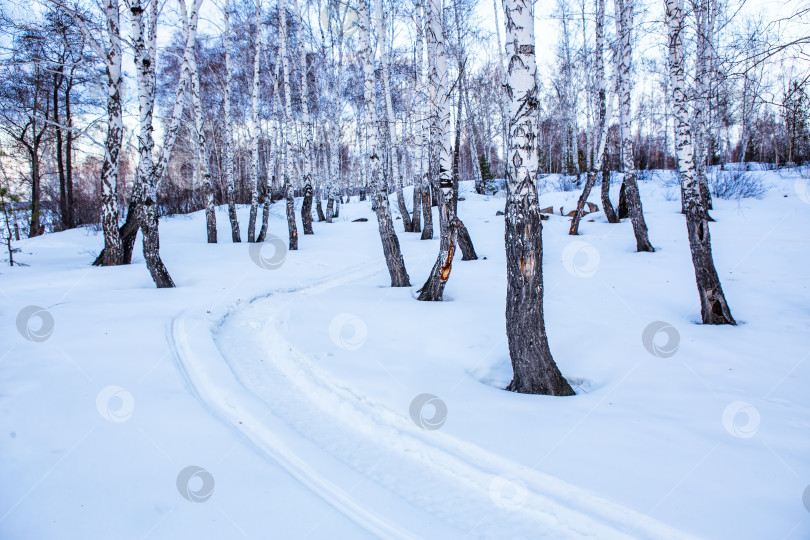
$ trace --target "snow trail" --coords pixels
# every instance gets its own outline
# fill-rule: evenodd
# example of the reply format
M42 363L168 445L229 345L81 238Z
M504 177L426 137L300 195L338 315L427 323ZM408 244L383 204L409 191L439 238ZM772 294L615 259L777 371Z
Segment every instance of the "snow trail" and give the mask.
M312 285L276 291L220 314L186 312L174 321L170 333L178 367L192 391L218 416L245 436L262 454L283 466L289 473L340 512L370 532L382 538L422 538L524 536L558 538L684 538L688 536L649 517L606 500L559 479L505 459L468 442L439 431L426 431L416 425L405 411L397 411L341 383L296 349L283 337L285 308L293 294L315 295L384 270L383 264L368 262L335 273Z

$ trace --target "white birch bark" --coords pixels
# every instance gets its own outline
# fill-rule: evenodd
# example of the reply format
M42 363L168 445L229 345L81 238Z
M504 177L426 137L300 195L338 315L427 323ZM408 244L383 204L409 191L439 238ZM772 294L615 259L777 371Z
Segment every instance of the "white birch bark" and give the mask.
M198 175L202 180L203 195L206 209L206 230L208 243L217 243L216 210L208 160L208 151L204 127L200 90L199 75L194 50L189 54L192 102L197 140L197 165Z
M229 217L232 233L232 242L241 242L241 236L236 212L235 195L235 184L233 171L234 167L234 157L233 146L234 142L233 131L233 121L231 108L232 76L230 48L231 44L230 0L225 0L224 11L225 34L224 38L225 56L225 84L223 102L225 121L224 152L224 175L227 192Z
M599 107L599 127L602 131L608 123L606 116L606 103L608 91L605 81L604 58L604 34L605 0L596 0L595 43L595 83L599 93L598 97ZM609 194L610 184L610 174L609 169L603 160L602 168L601 191L601 200L606 218L609 223L620 223L618 218L611 202Z
M620 105L619 109L622 135L622 159L627 198L627 204L634 231L638 252L653 252L654 249L649 239L636 179L633 151L633 141L631 125L631 84L630 71L632 59L632 47L631 34L633 22L633 11L632 0L615 0L617 33L619 38L619 53L617 57L618 64L617 69Z
M429 139L427 116L427 105L428 97L426 77L426 60L424 47L425 21L425 0L417 0L416 15L417 41L416 45L417 93L417 118L418 146L417 171L421 194L423 221L421 236L422 240L433 239L433 229L430 176L427 166Z
M278 150L283 144L284 133L281 128L281 113L279 109L279 82L281 75L281 56L277 53L275 63L276 68L273 79L273 88L270 100L270 107L273 119L269 120L271 127L269 131L272 135L267 137L267 144L265 148L266 172L264 176L264 193L261 225L259 233L256 237L255 241L260 243L265 241L269 223L270 208L272 203L272 189L278 189L278 181L275 173L278 162ZM272 125L275 121L277 128L272 130ZM268 133L267 128L263 132Z
M438 257L426 282L419 291L418 299L425 301L441 301L445 285L450 276L456 244L455 215L451 198L453 189L452 172L452 153L453 141L451 127L451 105L448 94L449 88L445 40L442 25L442 15L441 0L427 0L426 34L428 47L429 65L429 73L431 149L428 166L431 171L433 189L437 188L440 238L440 248Z
M122 79L122 45L119 4L118 0L103 0L102 7L105 18L106 40L104 45L94 37L85 24L81 16L75 17L86 40L104 62L105 68L105 79L107 90L107 131L104 160L101 172L101 202L102 228L104 236L104 248L94 264L105 266L115 266L123 263L123 246L118 224L119 217L117 199L117 189L123 133Z
M542 230L536 184L539 167L536 132L539 121L539 109L537 90L533 7L532 0L504 0L508 70L506 93L509 99L510 134L509 153L507 157L507 195L505 217L505 240L507 276L506 325L510 355L514 375L508 389L516 392L557 395L574 395L573 391L555 364L549 348L543 317Z
M695 75L694 139L696 172L699 184L701 198L706 209L711 209L711 198L706 177L707 153L707 148L709 133L708 124L710 98L709 93L709 83L711 76L709 71L711 63L714 17L712 0L693 0L692 4L696 22L696 38L697 42L696 51Z
M285 97L283 123L284 144L281 148L282 176L285 195L289 237L289 250L298 250L298 236L294 208L293 188L291 177L293 173L291 165L292 142L291 137L292 111L289 61L287 51L287 22L285 0L279 0L279 34L280 48L279 55L281 60L283 76L283 88Z
M680 172L684 212L686 216L687 230L692 258L700 300L702 320L704 324L736 324L730 312L713 261L708 216L701 198L694 159L694 151L686 91L683 44L684 20L684 0L666 0L666 19L669 33L670 73L672 85L676 140L676 147Z
M566 142L565 147L570 154L572 170L565 172L576 174L578 183L580 171L578 157L578 148L576 114L577 105L573 77L574 65L572 61L571 54L568 5L563 1L561 4L563 48L564 61L563 74L564 86L563 93L563 105L565 113L565 131L564 138Z
M253 60L253 75L251 97L251 114L248 127L251 144L251 159L249 183L251 198L248 231L248 242L254 242L256 238L255 233L258 205L259 147L259 130L258 107L260 54L262 46L261 20L262 8L261 0L256 0L255 23L255 46Z
M380 58L383 83L383 91L386 109L386 122L391 147L390 150L397 201L405 232L412 232L412 223L404 200L402 176L400 172L401 166L398 155L398 144L392 102L390 80L390 71L391 55L388 45L386 26L382 6L382 0L375 0L375 18L378 46L381 50Z
M333 64L330 78L332 95L329 127L329 173L327 181L327 193L328 197L326 215L327 222L331 223L338 213L340 192L342 187L339 149L340 149L342 107L341 95L342 91L343 53L343 18L340 14L333 11L339 9L339 4L329 4L330 15L329 20L329 32L331 40L331 51ZM336 51L338 58L333 58Z
M314 135L310 117L308 100L309 96L307 53L302 43L300 47L301 79L302 125L302 158L304 195L301 212L303 233L307 235L313 234L312 221L312 200L313 196L312 173L312 155L314 147ZM299 31L303 33L303 21L300 4L297 0L293 0Z
M394 230L387 193L380 185L381 167L381 149L379 145L380 136L375 107L375 90L374 61L371 44L370 19L368 0L358 0L358 23L361 49L360 55L363 60L364 88L364 110L367 129L368 158L370 170L370 185L384 254L391 279L392 287L403 287L410 286L409 278L406 271L398 239Z
M160 258L157 203L157 186L169 161L179 128L190 67L189 56L193 51L196 35L198 17L201 0L195 0L190 13L187 12L184 0L179 1L184 21L185 50L171 120L166 130L162 152L156 165L153 160L154 139L153 134L153 115L155 99L155 67L157 43L158 2L153 0L145 7L141 0L133 0L127 4L132 15L133 45L138 85L139 105L139 134L138 138L139 158L134 192L143 238L144 257L153 280L158 288L174 287L174 283Z
M493 0L494 15L497 43L499 54L499 84L506 85L506 73L508 60L506 52L501 41L500 28L498 13L498 0ZM499 105L502 119L502 127L501 132L503 148L503 158L505 164L507 158L509 146L509 131L508 96L503 91L497 93L500 97Z

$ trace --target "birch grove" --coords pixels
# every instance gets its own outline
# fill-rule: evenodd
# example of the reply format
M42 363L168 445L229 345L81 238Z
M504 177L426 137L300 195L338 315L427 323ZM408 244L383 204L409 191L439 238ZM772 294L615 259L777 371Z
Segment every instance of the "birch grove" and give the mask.
M614 24L606 25L606 0L560 0L544 5L552 20L533 19L534 1L518 0L482 5L473 0L352 1L300 0L217 4L208 24L200 22L203 0L172 0L165 9L157 0L103 0L98 4L69 4L64 0L46 1L42 24L18 23L3 50L0 126L5 189L17 204L3 203L10 261L12 237L34 237L83 225L96 226L104 245L93 264L104 267L130 264L140 231L145 265L157 288L176 286L162 258L159 231L163 217L199 211L205 219L206 243L217 244L217 212L227 210L232 243L258 243L275 236L286 222L290 260L320 244L312 235L326 231L330 242L347 228L359 239L373 212L392 287L411 287L405 258L419 254L409 265L426 263L411 296L419 301L444 301L454 262L479 259L470 234L503 215L507 287L507 338L513 373L510 391L570 396L572 389L553 362L543 318L542 220L563 220L566 232L598 247L600 225L630 219L638 252L654 253L642 204L662 195L677 205L680 195L704 323L735 325L712 256L709 213L722 215L723 200L761 197L769 189L744 175L750 169L794 175L810 161L810 83L798 63L768 45L770 26L752 18L737 22L730 7L716 0L612 1ZM466 212L470 204L500 205L486 221ZM660 206L652 206L650 222L660 226ZM491 246L483 235L482 261ZM463 270L473 272L484 264L472 263ZM612 173L623 179L610 186ZM125 80L135 82L128 95Z

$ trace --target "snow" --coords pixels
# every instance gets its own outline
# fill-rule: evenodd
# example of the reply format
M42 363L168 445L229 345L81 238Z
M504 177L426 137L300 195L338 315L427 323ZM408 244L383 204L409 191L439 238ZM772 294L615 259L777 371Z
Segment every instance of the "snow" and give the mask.
M505 292L502 198L476 196L465 183L459 210L482 260L456 261L441 304L414 300L436 257L439 243L398 231L413 288L391 289L369 203L344 204L336 224L314 224L316 235L300 237L300 251L285 254L244 244L205 244L204 212L161 220L161 254L179 288L156 290L137 250L134 265L112 268L89 267L102 242L100 234L83 228L19 242L21 267L1 269L3 355L0 364L0 529L1 538L528 538L810 538L810 510L802 499L810 481L810 408L805 387L810 379L810 293L806 276L810 206L806 182L795 175L759 171L770 187L764 199L714 200L712 234L715 262L738 328L702 326L683 216L663 173L641 183L642 201L655 253L635 253L631 223L607 224L601 212L584 217L577 239L567 235L569 219L556 214L544 223L545 312L552 354L578 395L568 399L503 392L511 376L504 324ZM579 192L544 192L539 204L572 210ZM287 237L283 203L272 208L270 232ZM18 314L28 306L42 306L43 329L37 316L18 330ZM230 238L226 208L217 212L220 239ZM590 200L601 207L597 186Z

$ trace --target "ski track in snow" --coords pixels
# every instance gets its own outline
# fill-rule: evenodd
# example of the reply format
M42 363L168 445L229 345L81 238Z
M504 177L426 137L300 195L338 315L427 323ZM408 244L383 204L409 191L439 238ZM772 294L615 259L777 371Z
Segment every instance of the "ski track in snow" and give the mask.
M503 537L682 539L690 536L638 512L616 504L556 478L501 457L456 437L418 427L404 411L397 411L346 386L297 351L283 338L284 306L293 294L315 295L384 270L380 262L369 262L337 272L314 284L300 288L279 290L218 312L186 311L173 321L169 334L176 364L190 389L212 412L243 435L264 456L278 463L292 476L348 518L380 538L480 538ZM505 483L517 489L499 498L498 487Z

